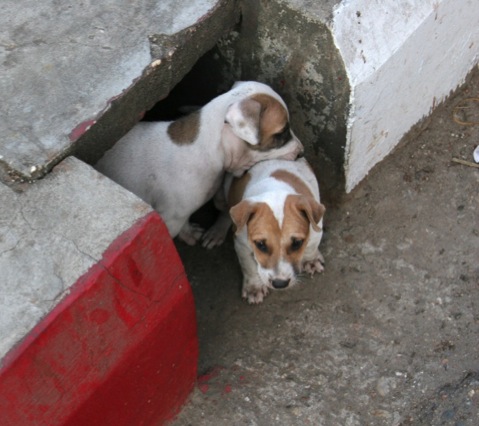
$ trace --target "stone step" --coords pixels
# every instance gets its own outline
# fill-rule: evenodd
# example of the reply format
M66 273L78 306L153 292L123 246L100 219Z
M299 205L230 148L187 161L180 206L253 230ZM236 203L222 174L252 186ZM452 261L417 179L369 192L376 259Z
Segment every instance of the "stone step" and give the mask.
M1 425L66 424L72 425L99 424L140 424L165 421L177 413L196 381L198 349L194 301L183 266L161 217L140 200L77 159L70 158L57 165L48 176L20 194L1 184L0 251L0 421Z

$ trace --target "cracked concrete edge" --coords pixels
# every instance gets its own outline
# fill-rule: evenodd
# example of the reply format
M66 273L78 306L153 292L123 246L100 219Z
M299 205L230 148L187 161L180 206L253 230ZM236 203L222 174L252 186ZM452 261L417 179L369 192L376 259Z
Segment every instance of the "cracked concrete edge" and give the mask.
M72 145L70 153L90 164L94 164L103 154L107 150L136 124L146 110L150 109L159 101L165 98L174 87L194 65L200 57L213 47L219 39L231 30L239 19L239 0L220 0L214 8L197 23L171 36L159 34L150 37L152 60L151 64L145 69L141 77L119 98L114 101L109 109L103 113L93 126Z
M134 82L117 97L107 102L106 107L94 116L85 118L70 134L71 144L51 158L43 165L28 169L13 167L0 160L6 173L0 174L0 178L7 185L26 182L30 183L45 176L54 166L70 155L75 155L88 163L93 164L141 119L143 113L155 105L159 100L164 99L193 66L201 56L213 47L219 39L232 29L239 19L239 0L221 0L195 24L172 35L156 34L149 37L152 60Z
M153 210L132 194L115 184L82 162L72 157L63 161L44 179L18 193L0 183L0 271L0 359L17 342L68 293L70 286L92 266L99 261L113 240L137 221Z

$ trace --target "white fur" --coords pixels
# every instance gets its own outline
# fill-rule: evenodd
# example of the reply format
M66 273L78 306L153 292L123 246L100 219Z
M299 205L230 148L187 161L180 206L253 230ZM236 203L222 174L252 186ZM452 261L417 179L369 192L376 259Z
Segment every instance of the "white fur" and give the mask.
M96 166L98 170L137 195L152 206L162 216L172 237L178 236L188 244L193 244L201 238L203 232L200 228L189 223L190 215L209 200L220 187L225 171L239 176L257 162L273 158L295 159L303 148L300 142L295 136L283 147L264 152L250 149L249 145L242 139L238 128L233 124L224 123L228 110L234 111L235 120L239 119L237 105L244 99L252 95L261 93L270 95L286 107L281 97L268 86L257 82L239 82L228 92L214 99L200 110L200 126L198 135L193 144L178 145L171 140L167 132L170 122L140 122L110 150L106 153ZM213 229L206 237L205 246L211 247L222 242L221 237L216 235Z
M319 187L316 178L304 158L294 161L271 160L255 165L249 172L251 179L246 188L242 199L252 202L264 202L270 207L281 229L283 219L285 198L290 194L295 194L294 189L285 182L276 179L269 176L276 170L286 170L300 178L309 188L317 202L320 202ZM235 236L235 247L243 274L243 286L242 295L250 303L261 303L270 290L273 289L272 280L290 280L289 288L295 284L297 277L292 265L283 259L272 269L265 269L256 260L254 251L248 237L248 229L245 225ZM324 261L318 248L323 234L322 230L316 232L310 224L309 238L302 259L302 271L311 274L324 271L323 265ZM321 219L317 224L321 229L323 220Z

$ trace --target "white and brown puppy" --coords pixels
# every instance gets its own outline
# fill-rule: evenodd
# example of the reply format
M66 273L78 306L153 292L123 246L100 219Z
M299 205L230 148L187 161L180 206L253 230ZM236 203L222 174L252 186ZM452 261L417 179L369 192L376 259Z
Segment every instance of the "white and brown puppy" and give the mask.
M257 162L273 158L295 159L304 149L290 129L288 109L281 97L268 86L257 82L238 82L226 93L217 97L198 111L172 122L140 122L108 151L95 166L99 171L137 195L152 206L162 216L172 237L178 236L188 244L194 244L201 238L202 230L189 222L190 215L208 201L219 188L226 171L238 176ZM209 245L213 246L222 243L209 236Z
M326 208L320 203L319 187L315 175L305 159L299 159L295 161L272 160L257 164L242 177L233 181L229 190L230 215L236 227L234 244L243 273L243 282L242 295L250 303L261 303L270 289L285 289L295 284L298 274L304 271L312 274L323 271L323 259L318 248L322 235L322 219Z

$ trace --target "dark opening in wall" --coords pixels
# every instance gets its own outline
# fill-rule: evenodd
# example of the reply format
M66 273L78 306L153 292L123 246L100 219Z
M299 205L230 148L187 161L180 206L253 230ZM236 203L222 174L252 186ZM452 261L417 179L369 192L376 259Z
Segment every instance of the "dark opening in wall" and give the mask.
M173 120L188 112L204 105L220 94L228 90L234 81L225 81L224 75L229 65L219 57L217 46L200 58L193 67L178 84L174 87L166 98L158 102L155 106L145 113L143 121L168 121Z

